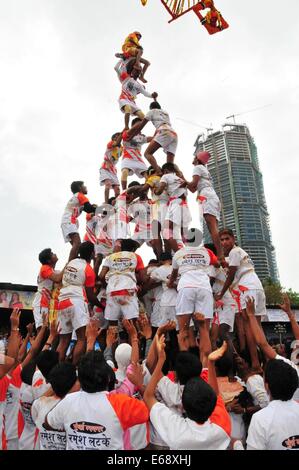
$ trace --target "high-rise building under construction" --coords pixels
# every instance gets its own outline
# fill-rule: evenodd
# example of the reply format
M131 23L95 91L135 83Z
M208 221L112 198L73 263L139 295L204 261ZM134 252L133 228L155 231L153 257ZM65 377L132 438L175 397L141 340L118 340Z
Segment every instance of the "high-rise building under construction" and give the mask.
M272 243L268 212L264 192L263 178L259 166L257 147L246 125L225 124L220 131L211 133L207 136L200 134L195 142L196 152L203 150L210 152L212 156L208 165L209 170L213 179L214 187L222 204L222 209L220 227L232 228L237 238L238 243L251 257L254 263L256 271L261 280L269 278L276 282L279 278L276 260L275 250ZM210 241L208 233L205 229L205 240Z

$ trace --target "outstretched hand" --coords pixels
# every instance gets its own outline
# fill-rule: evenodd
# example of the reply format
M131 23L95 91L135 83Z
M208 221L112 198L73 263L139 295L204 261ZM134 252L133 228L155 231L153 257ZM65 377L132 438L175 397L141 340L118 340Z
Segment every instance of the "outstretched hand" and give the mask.
M137 331L135 327L133 322L130 320L124 319L123 321L123 325L129 336L131 340L134 338L138 338Z
M166 357L165 348L166 346L165 341L165 337L163 333L161 336L156 335L155 339L158 357L159 360L163 360L165 363Z
M112 326L108 328L106 339L106 344L107 348L109 348L113 346L113 344L117 342L118 338L118 327L116 326Z
M12 330L17 330L19 327L20 314L21 312L19 308L15 308L12 313L10 317L11 329Z
M288 316L292 315L290 301L289 297L285 292L283 295L283 304L279 305L280 309L282 309Z
M141 335L147 339L150 339L152 336L152 328L150 323L146 315L144 314L145 315L140 315L139 320L138 318L137 322Z
M204 314L200 313L195 313L194 315L194 319L200 324L205 324L205 318Z
M208 359L209 361L214 362L215 362L223 356L227 350L227 348L228 346L226 341L223 341L223 343L221 347L209 354Z
M254 298L250 297L249 296L246 300L246 312L248 316L254 316L255 314L255 303Z
M89 324L87 325L86 330L86 336L87 340L93 341L95 342L97 338L100 334L102 330L99 328L98 323L97 321L91 320Z
M167 323L159 327L157 331L157 336L160 336L169 331L176 329L176 322L172 320L169 320Z

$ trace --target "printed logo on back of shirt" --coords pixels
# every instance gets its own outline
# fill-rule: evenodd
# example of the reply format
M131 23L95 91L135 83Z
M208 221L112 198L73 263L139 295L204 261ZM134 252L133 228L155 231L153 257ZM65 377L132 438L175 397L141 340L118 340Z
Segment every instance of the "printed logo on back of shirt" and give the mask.
M92 423L86 422L82 421L84 422L79 422L71 424L71 428L75 431L76 431L87 434L96 434L103 433L106 429L104 426L96 423Z

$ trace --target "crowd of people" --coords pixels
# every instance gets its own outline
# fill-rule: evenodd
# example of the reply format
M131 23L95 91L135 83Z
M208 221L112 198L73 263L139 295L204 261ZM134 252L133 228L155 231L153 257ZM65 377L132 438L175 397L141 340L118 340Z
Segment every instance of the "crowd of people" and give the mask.
M299 448L299 401L297 355L299 343L299 327L286 295L281 306L290 320L295 339L293 356L288 358L283 350L280 354L267 342L261 321L266 314L265 294L250 257L236 242L234 234L228 227L219 231L221 205L208 170L209 152L198 152L193 159L193 177L189 182L175 163L178 138L167 113L157 101L158 93L148 93L142 84L149 62L143 56L140 33L134 32L126 38L115 69L121 82L120 108L124 115L124 129L112 135L100 171L100 183L104 188L105 203L99 206L90 203L84 181L76 181L71 184L72 196L63 213L61 227L65 242L71 244L69 259L62 271L56 269L58 258L49 247L39 254L38 290L33 303L34 324L27 325L27 336L22 338L19 331L20 309L15 307L11 315L11 326L5 350L0 355L0 448L11 450L166 450L226 450L278 450ZM198 207L197 228L191 228L192 217L188 205L188 193L197 193ZM154 99L146 116L134 101L139 93ZM146 267L138 251L146 243L153 251L153 258ZM78 219L82 211L86 212L86 232L83 243L80 238ZM154 155L162 147L168 160L160 167ZM202 228L204 219L213 243L203 244ZM150 121L156 129L154 136L145 136L141 132ZM117 164L121 157L121 182L118 178ZM129 175L135 175L137 180L128 184ZM143 159L140 148L147 143Z

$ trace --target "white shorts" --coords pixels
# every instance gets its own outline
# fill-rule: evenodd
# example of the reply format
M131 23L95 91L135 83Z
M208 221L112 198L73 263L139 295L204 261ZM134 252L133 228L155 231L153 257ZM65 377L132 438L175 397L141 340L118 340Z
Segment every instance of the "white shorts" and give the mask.
M71 242L71 240L69 235L72 234L79 234L79 226L78 224L66 223L62 223L61 226L62 231L65 243Z
M240 299L241 306L242 310L246 309L246 299L251 296L254 300L255 304L255 315L258 316L262 316L267 315L266 306L266 299L265 294L263 289L256 289L254 290L250 290L243 292L241 292Z
M169 321L176 321L176 307L174 306L160 306L161 324L164 324L168 322Z
M63 335L70 334L80 328L85 326L89 323L90 319L87 303L82 299L66 299L62 301L59 301L58 312L58 320L61 329L59 333Z
M44 307L33 307L33 314L34 318L35 326L36 329L42 326L43 322L43 314L48 314L49 310L48 308Z
M182 205L182 201L180 198L172 201L170 203L167 208L167 211L165 217L165 221L169 221L173 223L175 225L181 227L188 227L190 223L192 220L191 214L188 206L186 205Z
M100 168L100 186L104 186L105 185L105 181L107 181L107 180L111 182L112 186L119 186L120 184L117 175L105 169Z
M112 296L108 294L106 306L105 311L105 319L109 321L118 321L122 317L129 320L139 317L139 311L138 300L136 295L130 295L126 296L122 295L118 296Z
M176 315L179 316L188 314L190 315L194 313L203 313L206 319L213 319L213 308L214 302L212 292L206 289L196 288L183 288L179 290L178 295L176 309Z
M167 201L158 201L153 207L155 212L156 209L156 211L153 215L153 220L158 220L160 223L162 227L168 210Z
M123 158L122 161L121 166L121 170L127 169L129 172L130 177L134 174L139 178L143 178L145 177L144 173L147 172L147 168L146 164L142 161L135 160L127 158Z
M220 325L225 324L230 326L230 332L233 332L234 326L235 316L237 312L237 310L236 305L228 304L227 306L225 303L223 307L218 307L215 311L215 312L218 316L219 322Z
M150 318L150 322L152 326L152 327L157 327L161 326L162 322L161 309L160 305L160 301L156 301L153 303L153 307L152 312Z
M171 153L174 155L176 154L178 143L178 137L176 133L172 130L168 129L163 129L159 130L159 128L155 135L153 140L159 144L163 149L165 153Z
M124 113L124 107L126 106L130 106L131 108L131 115L133 115L137 113L138 112L142 112L140 108L135 104L137 103L124 99L120 99L119 101L119 105L122 112Z
M221 211L221 204L219 199L217 195L213 189L209 188L205 188L201 191L200 196L206 199L200 202L200 219L203 213L204 216L205 214L215 216L218 221L220 221Z

